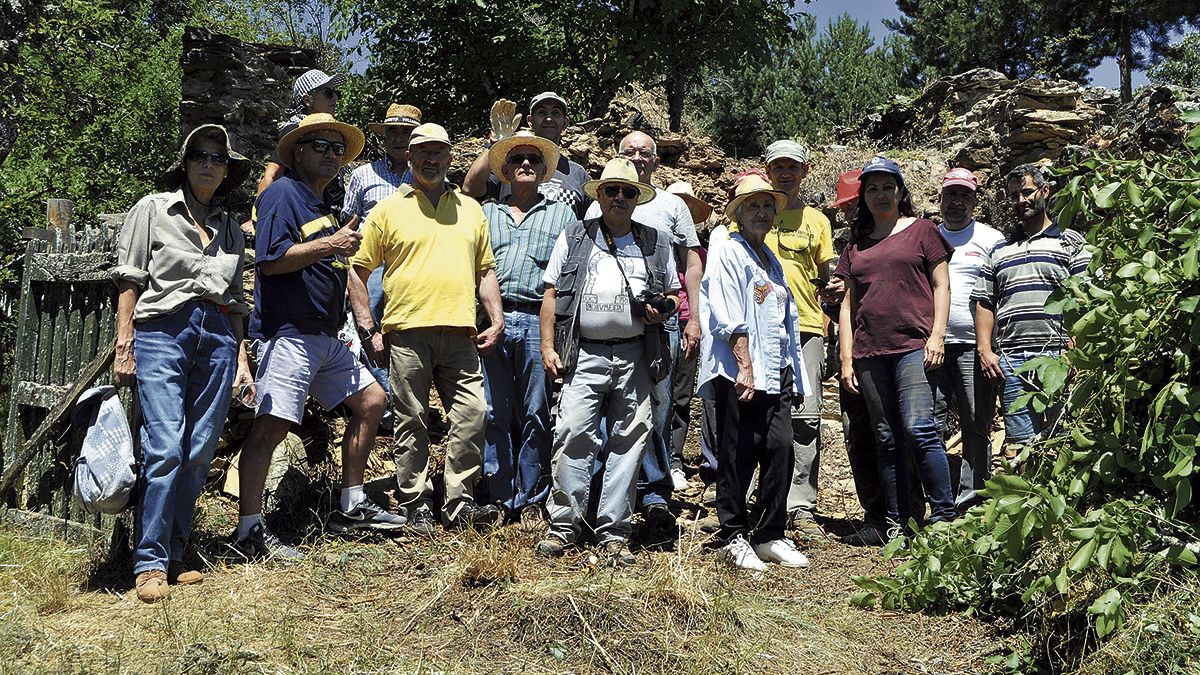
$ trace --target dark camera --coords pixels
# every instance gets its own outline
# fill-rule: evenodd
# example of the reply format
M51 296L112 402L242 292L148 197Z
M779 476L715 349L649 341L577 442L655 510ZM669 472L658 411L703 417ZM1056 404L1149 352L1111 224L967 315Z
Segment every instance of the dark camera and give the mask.
M666 315L672 312L674 305L670 299L663 294L657 293L653 293L644 290L634 297L634 301L631 311L633 316L639 318L645 318L645 306L648 305L660 313Z

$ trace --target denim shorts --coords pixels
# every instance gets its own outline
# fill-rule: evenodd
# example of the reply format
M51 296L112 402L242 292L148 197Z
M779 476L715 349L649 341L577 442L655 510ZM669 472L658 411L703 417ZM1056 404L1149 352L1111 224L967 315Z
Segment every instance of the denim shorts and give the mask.
M267 414L296 423L300 422L303 416L306 396L311 395L326 411L334 408L344 400L375 383L375 379L368 369L355 357L346 344L335 338L322 335L277 336L260 343L258 353L256 416Z

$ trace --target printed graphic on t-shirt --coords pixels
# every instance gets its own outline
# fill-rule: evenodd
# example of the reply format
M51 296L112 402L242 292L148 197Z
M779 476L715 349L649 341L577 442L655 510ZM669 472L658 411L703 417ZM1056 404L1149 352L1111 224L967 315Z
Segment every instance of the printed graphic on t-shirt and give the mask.
M757 304L763 304L770 293L772 292L773 288L769 281L762 284L755 284L754 289L755 299Z
M583 338L600 340L619 339L636 336L644 333L644 325L640 319L633 317L630 307L630 293L636 296L645 289L647 277L646 265L632 236L626 235L615 240L618 255L616 259L599 245L593 249L587 262L586 277L581 294L580 333ZM628 278L629 290L625 289Z

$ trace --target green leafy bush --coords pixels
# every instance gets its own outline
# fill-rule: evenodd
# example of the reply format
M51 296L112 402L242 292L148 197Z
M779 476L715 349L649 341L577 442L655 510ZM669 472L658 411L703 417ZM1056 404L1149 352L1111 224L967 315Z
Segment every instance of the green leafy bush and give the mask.
M987 501L952 523L939 523L908 539L889 543L886 554L909 556L889 577L855 579L863 590L853 598L859 605L908 610L963 610L985 616L1014 618L1036 641L1027 652L1010 655L1012 668L1060 667L1073 663L1121 630L1132 611L1172 584L1197 589L1197 508L1192 496L1200 469L1196 446L1200 430L1200 197L1200 129L1196 127L1176 154L1127 161L1092 154L1063 175L1067 182L1055 200L1058 220L1085 229L1094 258L1089 274L1073 278L1047 302L1048 311L1061 311L1076 343L1063 360L1042 359L1030 364L1044 387L1026 399L1040 410L1064 398L1068 409L1061 433L1023 450L1026 469L1019 475L999 475L987 482ZM1195 650L1176 652L1173 668L1197 667Z

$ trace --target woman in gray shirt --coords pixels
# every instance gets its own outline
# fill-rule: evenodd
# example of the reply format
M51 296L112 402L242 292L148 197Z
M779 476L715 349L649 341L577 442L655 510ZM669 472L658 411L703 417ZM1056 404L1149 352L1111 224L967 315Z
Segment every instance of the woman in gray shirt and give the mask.
M141 431L143 488L138 507L134 574L138 598L149 603L169 596L169 583L189 584L202 581L203 575L183 564L183 550L190 533L194 509L227 414L235 385L252 385L253 380L242 341L243 321L248 310L243 287L244 239L237 222L221 205L222 199L248 176L250 161L231 149L227 131L219 125L202 125L188 135L164 180L169 191L145 196L129 212L120 230L114 279L119 288L114 376L118 385L136 384L143 417Z

